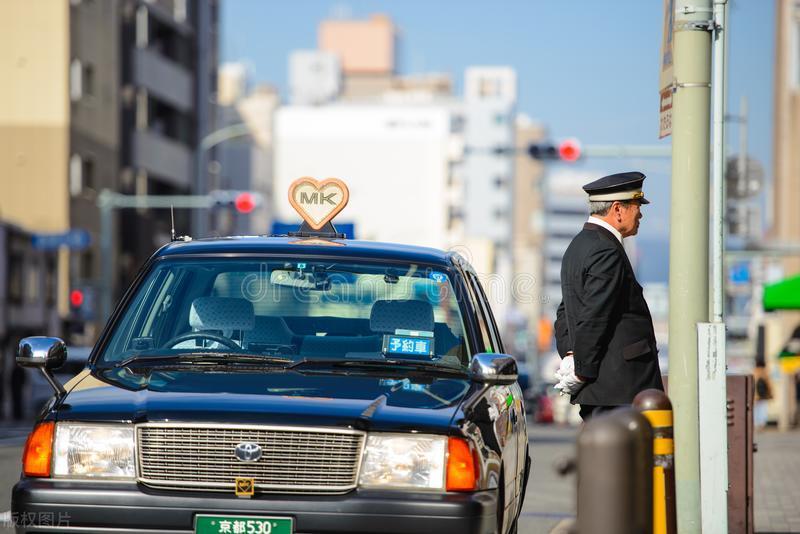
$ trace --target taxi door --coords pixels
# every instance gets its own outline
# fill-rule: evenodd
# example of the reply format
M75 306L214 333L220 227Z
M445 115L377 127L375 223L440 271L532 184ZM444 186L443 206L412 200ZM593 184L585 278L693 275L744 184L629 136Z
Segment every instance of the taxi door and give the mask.
M518 488L521 482L517 480L520 467L519 462L519 436L521 429L525 429L524 414L520 413L520 405L521 391L516 383L509 386L495 386L487 394L487 401L497 409L498 417L495 423L496 433L503 447L502 462L503 460L504 496L506 509L504 529L516 515ZM471 271L466 274L473 297L477 321L483 341L485 352L504 353L502 342L488 301L477 277Z

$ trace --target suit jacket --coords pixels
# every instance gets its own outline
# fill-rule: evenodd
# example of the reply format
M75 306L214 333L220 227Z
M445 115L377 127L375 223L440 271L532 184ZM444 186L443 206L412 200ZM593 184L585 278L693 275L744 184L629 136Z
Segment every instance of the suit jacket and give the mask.
M582 231L575 236L564 254L561 273L562 299L554 326L558 352L563 359L568 351L574 352L575 374L590 379L572 398L573 403L607 406L629 404L640 391L650 388L663 389L651 316L642 291L622 245L610 231L598 225L586 223Z

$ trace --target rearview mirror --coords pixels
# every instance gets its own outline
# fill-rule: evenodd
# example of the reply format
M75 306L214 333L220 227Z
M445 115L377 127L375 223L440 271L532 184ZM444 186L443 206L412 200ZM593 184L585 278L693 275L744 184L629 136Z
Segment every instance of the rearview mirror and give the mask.
M516 361L512 356L504 354L484 353L479 353L474 356L470 365L470 371L471 379L476 382L493 385L510 385L517 381L518 377L518 370Z
M331 285L327 277L317 273L275 269L270 274L270 284L277 286L290 287L307 290L311 290L326 291L330 289Z

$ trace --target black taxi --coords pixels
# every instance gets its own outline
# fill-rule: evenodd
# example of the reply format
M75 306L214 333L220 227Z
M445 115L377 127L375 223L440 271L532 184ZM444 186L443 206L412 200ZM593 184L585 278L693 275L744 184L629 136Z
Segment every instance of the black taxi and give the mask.
M152 256L116 308L82 372L62 387L51 374L65 359L66 347L58 338L34 337L21 341L17 363L42 369L57 392L39 416L24 449L22 477L13 489L12 512L19 532L210 533L412 532L515 533L530 467L524 407L514 358L506 355L491 310L474 270L460 255L433 249L335 238L285 236L225 238L170 242Z

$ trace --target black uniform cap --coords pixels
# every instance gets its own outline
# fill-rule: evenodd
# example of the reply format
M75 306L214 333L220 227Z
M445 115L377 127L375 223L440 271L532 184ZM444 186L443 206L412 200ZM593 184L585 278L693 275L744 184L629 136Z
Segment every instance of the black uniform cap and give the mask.
M588 194L590 201L639 200L641 204L648 204L649 202L644 196L642 189L642 185L645 178L644 173L634 171L614 174L601 178L583 186L584 191Z

